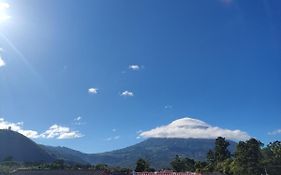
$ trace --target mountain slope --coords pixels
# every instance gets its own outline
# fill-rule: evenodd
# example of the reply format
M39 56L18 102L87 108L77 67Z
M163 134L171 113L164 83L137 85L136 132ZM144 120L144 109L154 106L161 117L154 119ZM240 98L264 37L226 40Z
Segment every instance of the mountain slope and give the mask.
M157 169L170 167L171 160L177 155L191 158L197 160L204 160L208 151L214 148L215 139L184 139L168 138L170 139L162 138L152 138L126 148L104 153L94 154L86 154L64 147L55 147L42 145L38 145L26 137L16 132L8 130L0 130L0 161L7 157L12 156L14 161L29 162L50 162L57 159L63 159L68 162L75 163L88 164L86 163L97 164L104 163L112 166L116 166L134 168L137 159L142 158L146 159L150 164L153 167ZM229 151L234 152L236 144L235 142L230 141Z
M13 160L23 162L49 162L54 160L46 151L39 147L36 143L24 136L19 133L9 130L0 130L0 161L8 157L12 157Z
M54 158L57 159L62 159L68 162L78 163L83 164L89 164L88 155L83 153L66 147L62 147L58 146L58 147L42 145L38 145L43 149L50 155Z
M94 164L101 163L105 163L114 166L122 166L129 167L133 168L137 159L143 158L149 161L152 167L157 168L161 168L170 167L170 163L173 158L177 155L184 156L197 160L205 160L206 155L209 150L214 148L215 139L181 139L171 138L167 139L163 138L152 138L154 139L149 139L135 145L122 149L114 151L104 153L96 154L89 155L89 161ZM230 142L229 150L232 152L234 151L236 143L232 141L228 141Z

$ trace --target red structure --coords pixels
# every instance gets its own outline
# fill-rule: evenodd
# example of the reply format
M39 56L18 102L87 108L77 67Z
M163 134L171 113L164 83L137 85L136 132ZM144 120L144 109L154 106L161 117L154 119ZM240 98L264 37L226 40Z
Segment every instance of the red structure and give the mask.
M136 172L135 175L202 175L201 173L187 172L179 172L167 171L164 171L160 172Z

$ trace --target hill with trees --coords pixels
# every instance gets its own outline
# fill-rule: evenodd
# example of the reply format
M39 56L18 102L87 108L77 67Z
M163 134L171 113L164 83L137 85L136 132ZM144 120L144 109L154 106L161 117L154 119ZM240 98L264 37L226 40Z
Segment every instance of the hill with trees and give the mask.
M56 159L51 156L43 149L34 142L28 138L17 132L16 132L9 130L0 130L0 160L9 161L14 160L12 161L25 162L51 162Z

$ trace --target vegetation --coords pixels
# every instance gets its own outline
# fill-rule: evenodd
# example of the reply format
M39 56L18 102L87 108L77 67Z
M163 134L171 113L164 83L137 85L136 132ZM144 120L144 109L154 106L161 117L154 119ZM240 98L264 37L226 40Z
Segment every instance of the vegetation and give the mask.
M81 164L66 162L63 160L57 160L52 163L29 162L21 163L13 161L4 161L0 162L0 174L6 175L10 174L16 170L22 169L27 170L77 170L82 171L87 170L98 171L102 171L107 172L113 174L129 174L133 171L127 168L115 167L109 167L108 165L104 164L91 165L89 164Z
M235 153L231 155L227 148L228 148L229 144L223 137L217 137L214 150L209 150L206 156L207 157L206 162L196 161L189 159L176 156L175 159L170 163L174 171L185 171L208 172L219 172L224 174L235 175L259 175L267 173L271 175L279 175L281 171L281 141L276 141L264 147L262 143L256 139L252 138L246 141L240 141L237 145ZM193 164L187 164L187 159L189 163L190 162L196 162Z
M177 154L175 158L171 163L171 165L174 171L178 172L195 171L195 161L192 159L186 158L182 158L178 155Z
M141 150L140 153L148 152L153 155L155 155L153 159L145 154L142 155L150 160L149 162L156 162L161 164L165 161L170 161L170 166L174 171L181 172L189 171L194 172L218 172L230 175L259 175L267 173L271 175L279 175L281 171L281 141L275 141L265 146L259 141L253 138L246 141L240 141L236 146L236 150L232 151L232 143L219 136L215 141L209 140L187 140L175 139L171 140L163 139L152 139L134 146L128 148L120 153L127 155L133 154L137 150ZM18 161L16 156L10 152L6 152L5 156L2 156L0 160L0 174L6 174L18 169L31 169L54 170L98 170L120 174L128 174L133 171L128 168L123 168L117 166L113 167L106 164L100 164L92 165L85 163L77 163L64 159L57 159L51 162L38 162L34 161L30 162L24 161ZM193 149L201 143L206 144L206 142L213 144L212 149L206 152L206 159L203 161L196 161L188 157L174 154L172 158L168 160L167 155L163 156L164 152L158 150L175 150L175 152L181 152L177 150L187 150L191 148ZM148 171L152 172L156 169L151 168L147 160L143 159L131 162L135 165L135 171L139 172ZM70 159L72 156L82 158L82 153L76 152L62 148L61 149L67 152ZM35 148L36 151L40 149L32 142L24 141L30 145L29 153L32 155L31 148ZM7 132L5 136L2 131L2 137L9 138L6 135L13 135L13 132ZM31 160L40 160L36 153L36 159ZM189 148L184 148L184 145L189 145ZM7 145L4 150L8 150ZM134 156L142 157L138 154ZM190 154L181 154L185 156ZM171 151L167 154L171 155ZM125 160L129 161L132 159L127 159Z
M145 160L143 159L138 159L136 163L136 166L135 171L137 172L141 172L150 171L149 163Z

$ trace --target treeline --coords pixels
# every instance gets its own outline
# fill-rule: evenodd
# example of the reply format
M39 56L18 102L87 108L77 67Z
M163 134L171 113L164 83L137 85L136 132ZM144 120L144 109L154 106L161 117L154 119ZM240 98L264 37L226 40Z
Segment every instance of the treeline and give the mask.
M215 146L213 150L209 150L206 156L206 161L196 161L187 157L183 157L176 155L174 159L170 162L173 171L180 172L196 172L205 174L218 172L223 174L232 175L259 175L263 174L276 175L281 175L281 141L276 141L265 146L259 141L253 138L246 141L241 141L237 144L235 154L231 154L229 150L228 151L229 142L224 139L226 138L218 137L215 142ZM154 171L154 169L149 167L149 163L142 159L138 159L135 171L139 172L148 171Z
M263 174L276 175L281 175L281 141L276 141L267 145L265 148L260 141L253 138L246 141L240 141L237 145L235 153L232 155L228 149L229 143L223 137L218 137L215 142L215 147L207 153L207 160L203 162L199 161L195 161L191 159L178 156L170 163L174 171L181 172L190 171L203 172L201 173L218 172L230 175L259 175Z
M111 174L129 174L133 171L132 170L128 168L116 167L112 167L105 164L98 164L94 165L88 164L81 164L73 162L71 162L63 160L55 160L55 161L51 163L35 162L26 162L22 163L18 162L12 160L12 156L7 159L6 157L3 161L0 162L0 175L3 174L8 174L13 171L21 169L30 170L83 170L102 171L107 172Z

